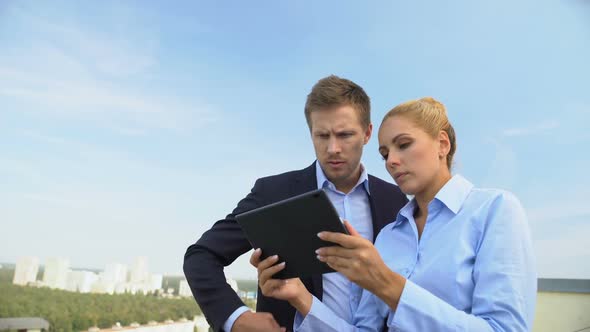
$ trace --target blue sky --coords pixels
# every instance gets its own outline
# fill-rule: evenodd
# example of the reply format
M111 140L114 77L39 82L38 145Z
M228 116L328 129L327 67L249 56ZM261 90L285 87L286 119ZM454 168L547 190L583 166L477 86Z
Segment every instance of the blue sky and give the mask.
M455 169L479 186L503 188L515 192L527 209L541 277L590 278L590 247L582 245L590 238L590 175L589 135L590 105L590 2L582 0L403 2L318 1L241 3L112 1L90 2L9 1L0 2L0 224L3 235L0 244L0 262L14 262L19 256L68 257L73 267L103 268L108 262L132 263L134 256L148 256L152 272L180 274L184 250L249 191L257 177L305 167L315 158L303 114L305 97L316 80L333 73L361 84L372 98L372 120L377 126L388 109L405 100L430 95L444 102L459 138ZM388 180L374 137L365 149L363 161L371 173ZM227 272L237 278L256 277L243 256Z

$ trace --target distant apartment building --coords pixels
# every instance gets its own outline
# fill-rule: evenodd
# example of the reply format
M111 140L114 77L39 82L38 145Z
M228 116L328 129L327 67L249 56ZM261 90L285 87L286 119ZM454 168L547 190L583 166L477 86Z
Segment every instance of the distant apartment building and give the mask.
M18 259L16 264L15 271L13 279L13 284L20 285L26 285L30 282L35 282L36 278L39 268L39 259L36 257L22 257Z
M117 263L108 264L103 272L99 274L89 271L74 271L69 268L69 260L62 258L50 258L46 260L44 273L42 281L36 281L36 277L39 267L39 260L35 257L23 257L17 262L13 282L20 285L30 284L38 287L42 286L76 292L89 293L99 293L114 294L129 293L133 294L140 293L144 294L155 293L162 288L163 280L163 274L150 274L148 270L148 262L146 257L138 257L129 271L126 265Z
M179 284L179 293L178 295L182 297L192 297L192 293L189 285L187 281L185 280L181 280Z
M111 281L116 284L123 283L127 282L128 269L126 265L117 263L112 263L107 265L101 276L105 280Z
M69 260L62 258L48 258L45 263L43 279L43 284L48 287L56 289L66 289L68 272L69 272Z
M134 283L132 284L137 284L145 282L149 282L149 276L147 258L142 256L136 258L130 272L129 282Z
M69 271L67 277L66 290L74 292L87 293L91 292L93 284L98 280L98 276L96 273L88 271Z
M154 274L150 276L150 291L154 292L162 288L163 280L163 275L159 274Z
M97 281L92 284L90 292L92 293L107 294L114 294L115 292L116 287L115 283L99 278ZM120 293L124 293L124 290L120 292Z

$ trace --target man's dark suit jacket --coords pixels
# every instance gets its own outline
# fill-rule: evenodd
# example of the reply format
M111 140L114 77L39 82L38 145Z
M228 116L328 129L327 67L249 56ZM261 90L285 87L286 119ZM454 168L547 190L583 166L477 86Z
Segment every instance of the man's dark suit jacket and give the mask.
M244 305L238 296L226 282L223 269L252 248L241 228L234 218L237 214L313 190L317 188L315 163L304 169L258 179L250 192L225 219L217 221L211 229L204 233L198 241L187 249L184 259L184 272L195 298L208 321L215 331L221 331L223 324L236 309ZM407 201L406 196L395 186L369 174L369 199L372 216L374 238L384 226L395 220L397 213ZM295 309L286 302L263 296L258 289L257 312L271 312L279 324L291 331L295 314ZM323 292L321 275L301 279L309 291L321 301Z

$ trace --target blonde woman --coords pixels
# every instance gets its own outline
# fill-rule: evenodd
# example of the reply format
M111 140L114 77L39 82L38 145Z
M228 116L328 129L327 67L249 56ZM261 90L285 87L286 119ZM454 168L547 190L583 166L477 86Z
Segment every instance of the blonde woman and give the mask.
M536 295L536 276L532 245L526 217L520 202L513 194L502 190L477 188L462 176L451 174L451 166L456 147L455 133L447 117L445 106L432 98L427 97L398 105L385 115L379 130L379 151L385 162L385 167L403 192L414 197L399 212L396 219L379 233L375 245L359 236L347 222L351 235L323 232L318 235L321 239L341 245L321 248L317 251L318 258L364 289L352 322L348 322L332 312L308 292L299 279L280 280L272 279L272 275L284 268L273 256L259 263L260 249L252 255L251 262L258 267L259 284L264 295L286 300L297 309L294 331L381 331L385 325L389 331L531 331Z

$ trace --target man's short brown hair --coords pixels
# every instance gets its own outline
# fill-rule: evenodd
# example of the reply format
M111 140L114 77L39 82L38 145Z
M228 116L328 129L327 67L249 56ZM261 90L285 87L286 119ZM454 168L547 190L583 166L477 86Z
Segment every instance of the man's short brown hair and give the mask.
M331 74L330 76L320 79L313 87L307 98L305 106L305 114L308 126L311 131L311 113L317 111L343 106L351 106L356 110L363 128L368 128L371 122L370 117L370 99L361 86L351 81Z

